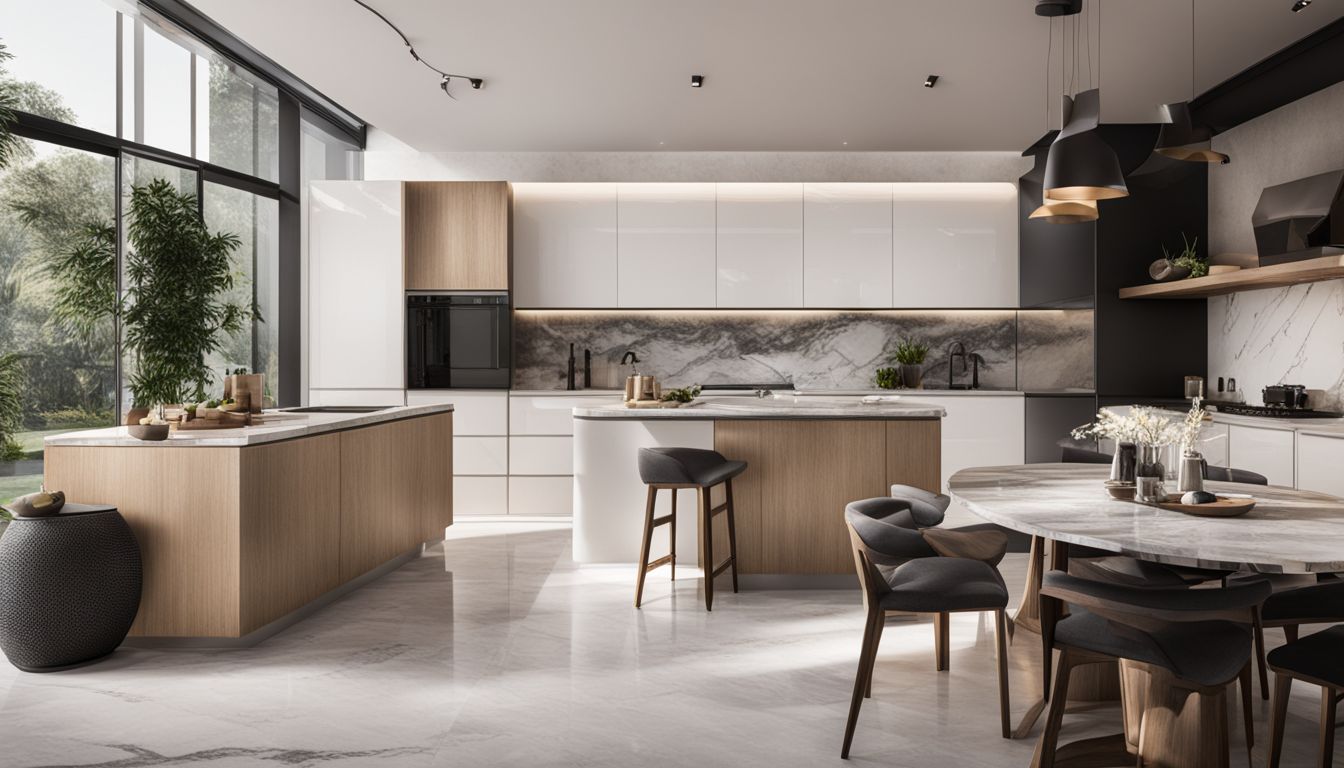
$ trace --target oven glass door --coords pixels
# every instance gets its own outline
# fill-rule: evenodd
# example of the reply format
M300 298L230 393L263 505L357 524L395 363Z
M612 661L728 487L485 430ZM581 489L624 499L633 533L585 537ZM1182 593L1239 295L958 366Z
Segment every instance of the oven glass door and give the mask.
M500 309L498 305L464 306L451 306L448 312L448 363L450 368L457 371L496 369L501 368L500 351Z

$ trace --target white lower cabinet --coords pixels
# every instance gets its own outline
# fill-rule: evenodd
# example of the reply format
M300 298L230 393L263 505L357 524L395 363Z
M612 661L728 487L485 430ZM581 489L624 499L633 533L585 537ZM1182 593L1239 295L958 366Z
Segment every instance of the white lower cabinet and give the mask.
M509 471L508 437L491 437L455 436L453 441L454 475L501 476L507 475Z
M512 477L508 478L509 488L509 515L514 516L525 515L570 516L573 511L573 479L571 475L548 477Z
M533 436L509 438L509 475L536 475L573 476L573 438L569 435L563 436Z
M1200 453L1210 466L1229 467L1229 426L1225 424L1213 423L1205 423L1201 431L1198 443Z
M412 406L418 405L451 403L454 407L454 436L507 436L509 432L509 393L505 390L406 390L406 404Z
M507 515L509 511L509 479L504 476L458 476L453 479L454 497L454 517Z
M1234 424L1228 426L1228 465L1233 468L1252 471L1265 476L1271 485L1295 487L1295 434L1290 430L1260 428Z
M1297 440L1297 487L1303 490L1314 491L1344 497L1344 464L1344 437L1329 437L1317 435L1299 434Z

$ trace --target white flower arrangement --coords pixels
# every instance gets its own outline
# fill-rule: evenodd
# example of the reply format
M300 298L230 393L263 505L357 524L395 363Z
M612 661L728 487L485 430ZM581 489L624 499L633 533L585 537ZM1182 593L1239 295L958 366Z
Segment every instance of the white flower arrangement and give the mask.
M1187 441L1191 429L1189 425L1193 417L1193 413L1182 422L1172 418L1159 409L1143 406L1134 406L1123 416L1106 409L1099 411L1095 422L1075 429L1071 434L1076 439L1111 439L1117 442L1164 446L1179 442L1183 445L1193 445L1193 440L1197 438L1203 415L1202 409L1198 410L1199 416L1194 422L1194 438Z
M1192 407L1186 415L1180 425L1180 443L1183 455L1189 455L1195 452L1206 416L1206 412L1202 405L1202 397L1194 397L1192 401Z

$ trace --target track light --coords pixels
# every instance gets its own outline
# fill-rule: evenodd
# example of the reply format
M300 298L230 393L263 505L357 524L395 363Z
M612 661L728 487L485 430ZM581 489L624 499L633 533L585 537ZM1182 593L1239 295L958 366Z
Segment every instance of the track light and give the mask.
M695 88L699 88L703 87L704 77L703 75L691 75L691 87Z
M472 88L472 89L479 90L483 87L483 78L468 78L468 80Z
M1312 0L1296 0L1290 9L1295 13L1300 12L1311 4Z
M449 73L434 66L420 56L405 34L383 14L362 0L353 1L374 15L388 26L399 36L413 60L423 65L441 76L439 86L449 98L454 98L449 89L450 80L454 77L467 80L473 90L479 90L483 87L484 79L477 77L472 77Z
M939 79L939 75L933 74L929 74L923 84L925 88L933 88L937 83Z

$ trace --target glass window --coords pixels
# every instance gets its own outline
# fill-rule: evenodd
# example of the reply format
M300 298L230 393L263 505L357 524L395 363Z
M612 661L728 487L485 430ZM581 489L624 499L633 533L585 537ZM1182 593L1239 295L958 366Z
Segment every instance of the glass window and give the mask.
M278 180L278 90L243 73L217 56L196 56L197 90L197 157L211 163L272 181Z
M137 21L137 42L141 49L138 56L133 52L136 69L143 75L141 93L137 95L135 109L139 118L139 134L135 139L140 143L188 156L192 154L192 54L150 24Z
M0 391L0 403L17 402L17 409L0 407L0 502L40 489L42 479L43 437L60 432L115 425L116 359L114 309L116 293L115 160L110 157L28 140L22 153L0 172Z
M26 0L0 0L0 37L14 58L7 63L10 76L23 84L22 110L111 135L116 134L116 54L117 12L101 0L46 0L36 3Z

